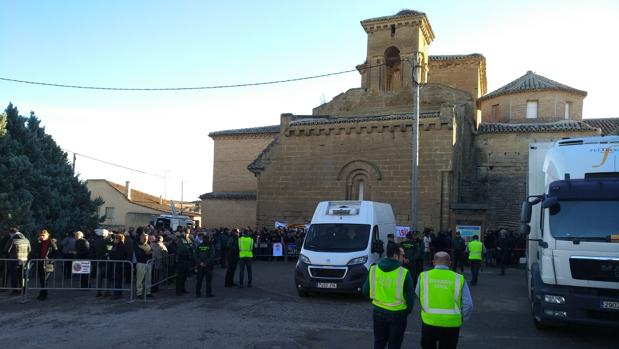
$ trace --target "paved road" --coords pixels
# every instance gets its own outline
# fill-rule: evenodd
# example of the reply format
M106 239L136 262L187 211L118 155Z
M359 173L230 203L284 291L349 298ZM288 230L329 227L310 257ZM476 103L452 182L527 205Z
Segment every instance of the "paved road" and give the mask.
M5 293L0 294L0 349L21 348L183 348L372 348L371 304L359 297L336 295L319 295L302 299L297 296L292 280L294 264L283 262L258 262L254 264L255 286L250 289L223 289L223 271L217 267L215 277L215 299L197 299L192 296L176 297L171 290L162 290L153 301L131 303L96 298L89 291L51 292L49 301L40 302L33 299L25 304L19 304ZM522 270L509 270L507 276L499 277L493 269L482 273L479 285L472 289L475 306L473 317L461 329L460 348L580 348L619 348L619 336L616 331L588 328L566 328L543 332L536 331L531 323ZM417 305L414 314L410 316L404 344L405 348L419 348L420 319Z

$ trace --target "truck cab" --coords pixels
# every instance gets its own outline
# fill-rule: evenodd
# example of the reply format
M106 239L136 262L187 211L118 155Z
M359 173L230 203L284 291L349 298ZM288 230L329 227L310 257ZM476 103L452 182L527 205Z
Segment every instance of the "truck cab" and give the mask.
M300 296L307 296L310 291L329 292L360 293L363 284L367 277L369 267L380 259L387 244L387 234L395 234L396 224L391 205L384 203L365 201L327 201L318 203L301 250L295 272L295 285Z
M572 323L619 327L619 137L606 137L593 137L562 140L552 144L544 143L531 144L529 151L529 173L528 196L523 205L521 215L521 231L529 236L527 255L527 279L533 319L539 329L553 324Z

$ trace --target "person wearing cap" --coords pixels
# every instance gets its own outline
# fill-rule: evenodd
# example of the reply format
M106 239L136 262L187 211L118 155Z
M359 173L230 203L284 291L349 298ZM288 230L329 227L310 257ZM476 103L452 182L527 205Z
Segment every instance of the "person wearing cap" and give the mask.
M193 259L192 241L189 236L189 231L186 229L182 229L181 236L177 240L177 263L176 267L177 271L176 284L176 295L181 296L189 292L185 289L185 285L190 265Z
M450 270L450 257L448 253L441 251L435 254L433 260L434 269L429 270L421 273L415 291L420 301L422 325L421 336L421 347L425 349L436 348L446 349L457 348L460 328L464 320L468 320L473 309L473 303L469 288L463 276Z
M149 241L148 234L142 231L138 237L138 242L134 247L134 252L136 260L136 295L139 299L144 293L146 297L153 297L151 291L152 262L148 264L148 262L152 257L153 253Z
M253 254L254 240L249 236L249 232L247 229L243 231L242 237L238 239L239 257L239 283L238 287L243 289L244 285L244 270L247 269L248 280L247 287L252 287L252 262Z
M407 317L412 311L414 303L414 290L412 277L406 268L400 266L405 257L403 249L395 243L387 244L386 257L380 259L379 264L371 264L367 279L362 288L363 294L372 300L373 310L374 348L397 348L401 347L407 324Z
M406 239L400 243L400 247L402 247L405 255L405 259L402 265L408 270L411 276L414 275L414 263L415 243L412 238L412 232L409 231L406 235Z
M472 239L469 243L466 248L466 252L468 253L468 258L471 265L471 271L472 275L471 284L473 286L477 285L479 272L481 265L482 257L485 251L485 247L483 245L479 240L479 236L474 235Z
M196 294L197 298L201 297L202 282L205 278L206 282L206 297L213 297L212 290L212 282L213 268L216 255L212 237L203 232L199 234L201 243L195 248L194 253L195 262L197 267Z

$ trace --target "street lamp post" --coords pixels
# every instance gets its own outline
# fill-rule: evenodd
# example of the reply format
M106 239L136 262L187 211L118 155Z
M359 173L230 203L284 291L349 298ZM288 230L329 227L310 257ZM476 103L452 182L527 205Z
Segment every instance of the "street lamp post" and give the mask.
M413 99L412 126L412 163L411 186L411 230L418 230L418 222L417 218L418 208L418 165L419 143L419 116L420 112L419 103L420 95L419 89L421 56L421 52L415 52L413 55L411 64L412 68Z

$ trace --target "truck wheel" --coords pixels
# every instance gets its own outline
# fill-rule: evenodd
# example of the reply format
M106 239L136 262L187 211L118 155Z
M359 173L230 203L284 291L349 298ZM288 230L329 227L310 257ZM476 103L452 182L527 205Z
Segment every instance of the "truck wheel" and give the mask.
M309 292L303 289L297 288L298 295L303 298L307 297L309 296Z

